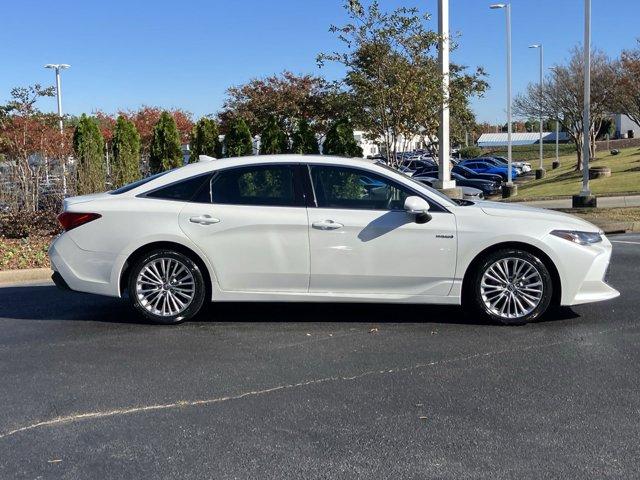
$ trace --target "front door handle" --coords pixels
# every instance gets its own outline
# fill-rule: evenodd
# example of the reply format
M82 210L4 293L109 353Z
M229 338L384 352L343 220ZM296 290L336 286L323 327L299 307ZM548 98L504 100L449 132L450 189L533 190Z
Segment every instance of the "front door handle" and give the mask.
M190 222L198 224L205 225L215 224L220 222L220 219L212 217L213 216L207 215L200 215L202 216L198 216L190 217Z
M311 227L321 230L334 230L342 228L344 225L340 223L336 222L332 220L324 220L322 221L314 222Z

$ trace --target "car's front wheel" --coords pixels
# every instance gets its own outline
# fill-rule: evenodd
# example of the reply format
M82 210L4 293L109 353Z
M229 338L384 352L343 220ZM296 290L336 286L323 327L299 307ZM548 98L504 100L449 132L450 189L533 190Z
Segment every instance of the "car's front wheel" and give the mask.
M552 296L553 282L548 269L540 258L527 251L516 249L502 249L485 256L473 273L471 280L468 285L469 291L468 300L473 308L483 314L491 320L510 325L521 325L540 317L548 309Z
M179 252L161 249L149 252L137 260L131 269L128 288L129 298L133 308L146 318L156 323L167 324L175 324L189 319L198 313L204 302L206 289L202 273L199 267L191 258Z

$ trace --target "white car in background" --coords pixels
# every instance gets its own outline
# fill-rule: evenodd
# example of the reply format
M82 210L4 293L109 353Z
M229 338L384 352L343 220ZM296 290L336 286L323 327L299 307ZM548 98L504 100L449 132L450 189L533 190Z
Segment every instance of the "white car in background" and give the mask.
M134 308L146 318L159 323L176 323L196 316L205 301L386 302L464 305L491 319L508 324L521 324L542 316L550 304L573 305L610 299L620 294L603 280L611 257L611 244L597 227L572 216L535 208L490 202L455 201L390 168L372 161L321 156L275 155L203 161L156 175L110 192L65 199L59 219L65 230L52 244L49 251L54 280L59 286L82 292L127 298Z

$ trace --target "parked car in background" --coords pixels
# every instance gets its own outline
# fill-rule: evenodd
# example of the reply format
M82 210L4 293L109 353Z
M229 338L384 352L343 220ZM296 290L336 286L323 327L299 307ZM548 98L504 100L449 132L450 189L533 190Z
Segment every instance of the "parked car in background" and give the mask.
M485 156L486 157L479 157L476 159L472 159L475 160L480 160L495 166L507 168L507 164L504 163L500 161L493 157L489 157ZM516 171L518 175L522 174L522 168L512 163L512 169Z
M452 171L450 174L452 180L456 180L456 186L473 188L482 191L484 196L488 196L495 195L501 192L501 180L495 181L483 179L468 179ZM437 179L439 174L437 169L434 170L428 171L423 170L414 174L413 178L420 181L424 177Z
M112 191L65 199L59 220L65 232L54 239L49 249L54 282L60 287L93 294L127 298L135 310L151 321L171 325L191 318L200 311L205 301L381 302L462 305L487 318L507 324L520 324L541 317L552 303L567 306L612 299L620 294L603 280L611 257L612 246L599 228L579 218L547 210L495 202L454 200L384 165L362 159L304 155L269 155L231 158L194 163L147 178Z
M478 173L493 174L499 175L503 180L503 181L507 181L508 177L508 171L507 167L494 165L493 163L482 160L472 159L474 160L466 160L460 164ZM511 171L512 179L516 179L518 175L516 169L512 167Z
M461 188L463 195L463 199L473 201L484 200L484 192L480 189L468 186L456 185ZM424 175L414 175L412 179L420 182L432 188L436 188L435 184L437 181L437 177L435 177Z
M496 183L500 188L502 183L502 178L500 175L492 174L483 174L477 173L461 165L456 165L451 168L451 172L461 176L465 179L484 180ZM422 175L424 174L429 175L435 172L437 177L437 173L439 170L439 166L427 166L415 172L414 175Z
M437 164L433 159L425 158L419 157L421 158L409 159L403 160L398 166L403 167L408 171L415 172L421 169L428 166L436 166Z
M452 167L452 172L460 175L465 178L470 179L480 179L493 181L497 183L501 186L503 182L502 177L496 174L491 174L477 173L461 164Z
M519 161L512 161L512 165L520 169L522 173L527 173L531 171L532 167L529 162ZM499 162L503 165L508 165L508 159L504 157L498 156L493 156L491 157Z

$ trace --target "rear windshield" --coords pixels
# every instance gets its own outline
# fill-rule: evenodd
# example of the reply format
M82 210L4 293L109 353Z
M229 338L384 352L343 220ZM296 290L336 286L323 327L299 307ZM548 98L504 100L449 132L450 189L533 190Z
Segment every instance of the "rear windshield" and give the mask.
M109 192L110 194L115 195L122 194L134 189L147 183L169 172L165 171L147 177L136 181Z

